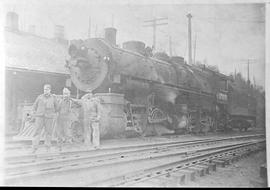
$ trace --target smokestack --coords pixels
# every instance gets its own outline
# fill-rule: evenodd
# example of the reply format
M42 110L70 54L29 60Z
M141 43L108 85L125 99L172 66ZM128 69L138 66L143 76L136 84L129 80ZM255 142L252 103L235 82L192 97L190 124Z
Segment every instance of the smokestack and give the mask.
M19 18L17 13L13 12L8 12L6 16L6 28L7 28L14 31L18 31L19 29L18 24L18 20Z
M192 46L191 42L192 44L191 33L191 21L192 15L190 13L187 15L188 19L188 64L191 65L192 63Z
M34 34L35 34L35 25L30 25L28 31L29 33Z
M55 31L54 35L55 33L55 38L58 39L64 39L64 26L60 25L55 25Z
M65 31L64 26L60 25L55 25L55 31L54 36L56 37L54 37L57 42L64 45L68 45L68 41L69 40L65 39Z
M112 45L116 45L116 34L117 30L115 28L109 27L111 28L105 28L105 40Z

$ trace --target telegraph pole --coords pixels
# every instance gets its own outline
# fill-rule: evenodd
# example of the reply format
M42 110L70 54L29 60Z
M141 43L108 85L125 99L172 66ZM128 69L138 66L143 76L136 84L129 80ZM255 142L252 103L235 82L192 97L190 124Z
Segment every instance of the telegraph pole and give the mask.
M247 79L248 85L250 85L249 72L249 65L250 63L248 58L247 62L248 60L247 64L248 68L247 66L247 75L248 81Z
M192 16L190 13L187 15L188 21L188 52L189 50L188 57L188 64L191 65L192 63L192 46L191 42L192 44L191 31L191 20Z
M249 101L250 93L249 89L250 91L250 85L249 72L249 67L250 61L251 60L247 59L247 64L246 62L247 66L247 76L248 90L248 111L250 107Z
M168 25L167 21L166 23L159 23L156 21L160 21L168 19L169 18L155 18L151 20L147 20L143 22L148 23L150 22L152 24L148 25L144 25L144 27L152 27L153 29L153 49L157 48L156 47L156 27L162 25Z
M97 39L97 34L98 26L96 23L95 30L95 36Z
M89 20L88 33L88 38L91 38L91 17L89 15Z
M196 64L195 58L196 52L196 38L197 38L195 34L194 47L194 52L193 63Z
M243 63L243 64L247 64L247 82L249 86L250 84L250 75L249 68L250 64L254 64L253 63L252 61L256 61L252 59L247 59L247 63Z
M169 36L169 51L171 57L172 55L172 45L171 36Z
M256 87L256 83L254 75L253 77L253 81L255 89Z

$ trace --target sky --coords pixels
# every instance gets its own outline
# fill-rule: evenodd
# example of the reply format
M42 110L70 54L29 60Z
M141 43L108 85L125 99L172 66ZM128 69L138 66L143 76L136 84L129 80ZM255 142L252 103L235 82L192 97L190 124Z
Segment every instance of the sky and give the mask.
M169 35L172 40L172 54L182 56L187 60L188 50L188 21L186 16L189 12L192 16L192 42L194 46L196 37L196 55L195 60L204 62L210 65L216 65L222 73L227 74L237 72L241 72L245 79L247 76L247 63L250 58L250 79L253 84L255 78L256 84L265 86L265 7L263 3L211 4L181 4L176 1L142 1L122 0L118 1L88 0L46 0L41 1L33 0L10 0L5 2L4 7L4 13L11 11L17 12L19 16L19 26L20 30L27 31L30 25L35 25L35 34L46 37L52 38L54 34L54 25L63 25L65 28L65 37L70 40L75 39L86 39L88 35L89 21L89 16L91 19L91 37L102 37L104 32L105 27L113 27L117 28L117 44L121 45L124 41L135 40L143 41L146 45L151 46L153 42L153 29L150 27L144 27L144 21L156 18L169 18L158 23L167 23L169 24L157 27L156 37L157 45L156 44L157 51L166 51L169 55Z

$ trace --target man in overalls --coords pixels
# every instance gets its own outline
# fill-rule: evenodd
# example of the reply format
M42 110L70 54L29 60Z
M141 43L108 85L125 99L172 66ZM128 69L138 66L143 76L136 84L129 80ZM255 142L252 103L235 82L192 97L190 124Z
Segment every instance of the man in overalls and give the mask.
M63 142L73 143L72 142L72 131L71 126L72 122L71 117L71 109L73 102L70 96L70 92L69 89L65 88L63 90L63 95L59 102L58 109L58 113L59 113L57 121L57 126L56 130L58 139L58 144L61 151L62 149Z
M89 93L83 96L82 98L84 113L84 140L85 144L89 145L91 143L91 139L94 147L94 148L98 148L100 144L100 136L99 125L100 115L99 102L97 98L96 99L90 91Z
M44 87L44 93L38 96L33 105L33 116L35 116L35 124L36 130L35 132L33 142L32 140L33 148L32 153L35 153L38 148L38 147L40 140L41 134L43 127L45 130L45 145L48 152L51 146L51 140L55 115L57 107L57 101L55 95L51 94L51 85L49 84L45 84Z

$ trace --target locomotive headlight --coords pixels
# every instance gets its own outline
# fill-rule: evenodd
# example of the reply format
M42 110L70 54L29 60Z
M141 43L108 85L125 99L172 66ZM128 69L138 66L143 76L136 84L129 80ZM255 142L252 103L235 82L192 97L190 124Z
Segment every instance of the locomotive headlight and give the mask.
M109 62L110 61L110 57L106 56L105 55L103 59L105 59L103 60Z

